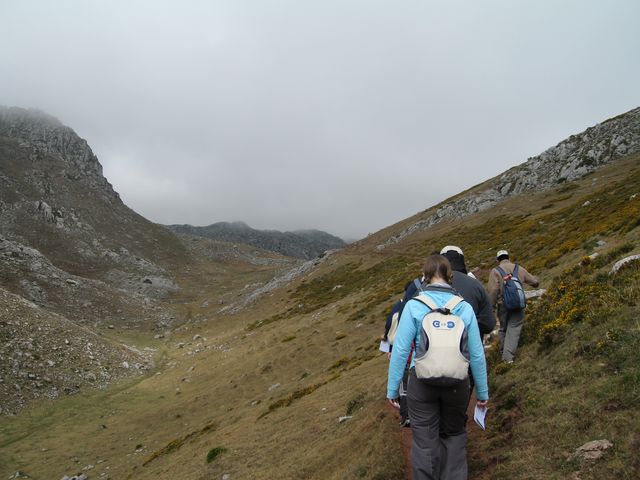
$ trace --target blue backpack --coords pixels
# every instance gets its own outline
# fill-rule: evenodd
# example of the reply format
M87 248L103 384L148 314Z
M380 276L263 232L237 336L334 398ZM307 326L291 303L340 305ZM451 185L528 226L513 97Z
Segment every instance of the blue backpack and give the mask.
M518 276L518 266L516 263L512 274L507 274L501 267L496 267L503 280L503 288L502 292L503 306L509 311L518 311L526 308L526 298L524 290Z

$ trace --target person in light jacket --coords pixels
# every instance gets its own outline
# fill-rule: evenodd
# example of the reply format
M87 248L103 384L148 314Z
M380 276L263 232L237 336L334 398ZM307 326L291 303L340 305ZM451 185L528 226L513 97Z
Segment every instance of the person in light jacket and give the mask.
M418 379L415 372L415 359L412 359L407 393L410 421L413 437L411 456L413 480L467 480L466 435L466 411L468 406L470 385L468 377L447 386L433 384L428 380ZM411 299L404 307L395 339L389 367L387 390L387 398L394 407L399 408L398 393L404 370L413 343L419 346L423 319L431 309L419 300ZM486 408L489 397L485 356L475 315L469 303L462 301L451 311L463 321L467 335L467 346L471 371L475 382L476 396L479 407ZM441 255L431 255L427 259L423 268L426 286L422 294L427 296L442 309L456 293L451 286L452 271L449 261Z
M502 296L504 281L502 273L498 269L498 268L508 275L512 275L516 267L510 260L508 251L504 250L497 251L496 259L499 266L491 270L488 281L488 291L491 302L496 305L498 317L500 322L499 333L503 361L511 364L514 360L524 322L524 310L507 310L502 303ZM518 265L517 277L522 285L527 284L535 288L539 287L539 282L537 278L529 273L526 269Z

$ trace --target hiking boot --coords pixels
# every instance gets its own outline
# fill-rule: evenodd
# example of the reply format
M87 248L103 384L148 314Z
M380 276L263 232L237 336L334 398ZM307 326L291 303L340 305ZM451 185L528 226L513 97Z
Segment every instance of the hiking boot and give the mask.
M407 416L407 418L402 418L399 424L400 426L405 428L410 427L410 420Z

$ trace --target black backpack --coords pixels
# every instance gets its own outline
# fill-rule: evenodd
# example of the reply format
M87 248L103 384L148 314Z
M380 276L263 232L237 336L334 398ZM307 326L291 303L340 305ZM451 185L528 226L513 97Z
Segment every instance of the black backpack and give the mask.
M526 308L526 298L524 290L518 276L518 264L516 263L512 274L508 274L500 267L495 267L502 277L503 281L503 288L502 293L503 305L507 311L519 311Z

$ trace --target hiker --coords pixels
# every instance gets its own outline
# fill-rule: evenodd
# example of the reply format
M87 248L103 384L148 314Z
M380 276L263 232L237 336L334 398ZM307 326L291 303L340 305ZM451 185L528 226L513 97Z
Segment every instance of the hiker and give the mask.
M399 323L400 316L405 304L404 298L394 303L389 314L387 316L383 340L389 342L389 353L386 354L390 360L393 344ZM406 365L399 391L400 421L400 426L405 427L410 427L410 422L406 397L407 391L407 386L410 363L408 359ZM406 284L404 290L406 298L409 293L411 288L415 289L421 286L421 280L417 279ZM411 298L412 295L407 298Z
M514 288L519 288L523 295L522 284L526 283L535 288L539 285L538 279L521 266L510 261L508 250L499 250L496 255L498 266L491 271L488 282L489 297L496 307L500 324L499 333L503 362L512 363L515 357L524 320L524 310L526 303L526 299L522 298L518 305L512 305L505 301L504 294L506 290L505 283L513 281Z
M458 480L467 478L466 441L466 413L469 400L469 362L476 385L476 395L479 407L486 408L488 400L487 374L483 348L476 318L471 305L456 294L451 285L452 273L450 262L443 255L430 255L424 265L425 285L422 293L407 302L402 313L390 361L387 388L387 398L395 408L399 408L398 391L411 346L415 341L415 352L411 361L407 395L413 439L411 455L413 480Z
M492 303L482 283L470 275L466 268L464 257L462 249L456 246L449 245L444 247L440 253L448 259L451 265L453 272L452 286L472 307L476 316L481 336L491 333L495 327L496 321L493 309Z
M394 303L390 311L386 317L386 320L384 334L381 339L390 343L390 352L392 347L393 341L393 337L397 328L397 323L403 307L403 299L400 299ZM392 337L390 339L389 337L390 332Z
M397 330L400 316L407 301L422 291L422 282L425 278L422 276L408 282L404 287L404 294L402 298L394 303L388 316L387 314L384 334L381 339L390 343L389 349L390 347L389 353L391 352L393 345L393 339Z
M406 284L404 290L404 295L403 299L404 305L410 299L419 294L423 289L422 284L424 281L424 275L419 276Z

